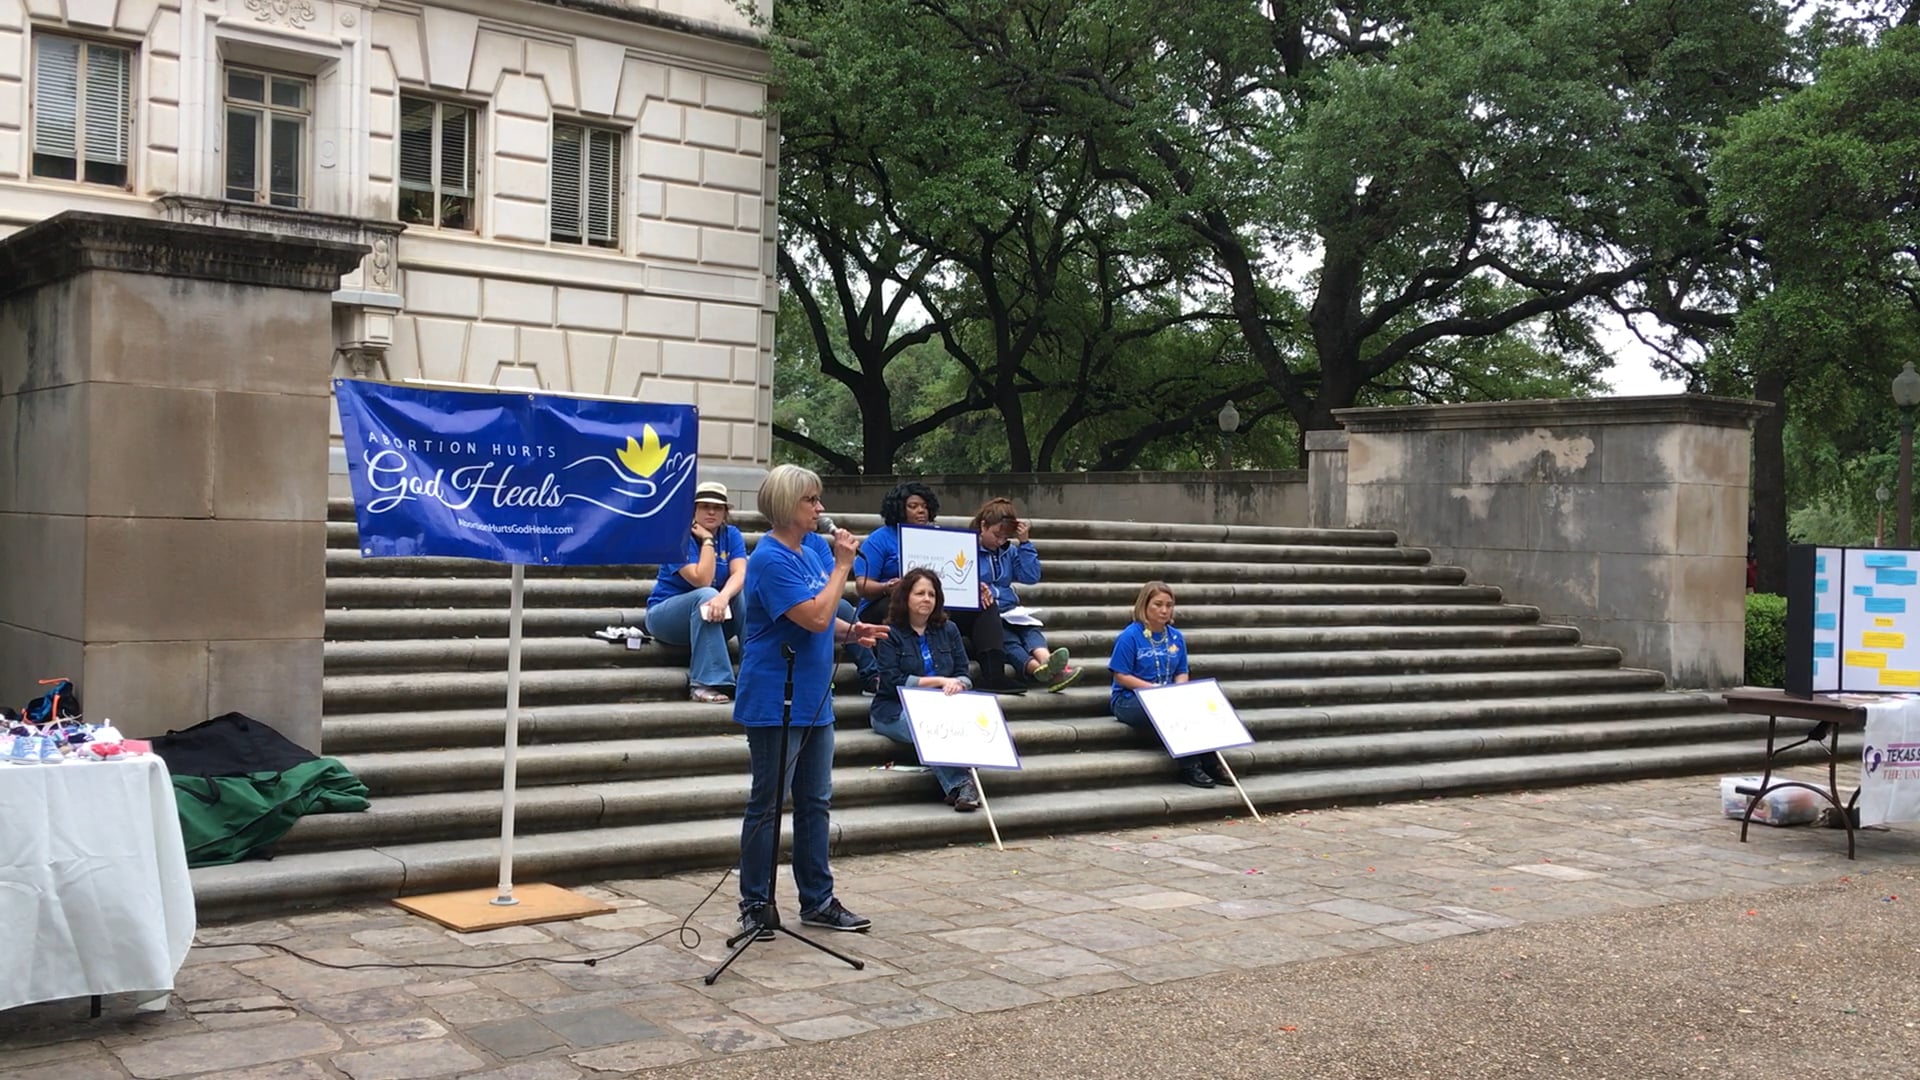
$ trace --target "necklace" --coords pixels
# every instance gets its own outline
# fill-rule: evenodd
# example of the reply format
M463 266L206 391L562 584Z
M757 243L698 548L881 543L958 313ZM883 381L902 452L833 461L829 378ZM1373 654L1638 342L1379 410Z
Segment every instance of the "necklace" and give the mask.
M1172 637L1170 627L1162 629L1157 638L1153 631L1146 629L1143 623L1143 633L1148 645L1147 654L1152 657L1155 671L1154 684L1159 685L1170 685L1173 665L1171 651Z

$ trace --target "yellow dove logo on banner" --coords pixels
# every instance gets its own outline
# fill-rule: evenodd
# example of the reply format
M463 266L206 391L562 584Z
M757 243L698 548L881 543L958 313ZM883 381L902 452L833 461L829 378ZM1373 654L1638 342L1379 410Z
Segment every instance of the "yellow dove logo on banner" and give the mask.
M663 445L653 425L643 425L643 441L637 441L630 434L625 448L618 451L617 455L622 464L639 477L652 477L668 459L671 444Z

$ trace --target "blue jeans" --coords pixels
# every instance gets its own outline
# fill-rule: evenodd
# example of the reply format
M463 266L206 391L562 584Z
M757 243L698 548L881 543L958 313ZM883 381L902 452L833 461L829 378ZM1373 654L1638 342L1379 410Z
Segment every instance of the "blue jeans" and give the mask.
M802 914L817 911L834 898L833 880L829 865L830 813L834 733L832 725L790 728L786 786L792 797L794 828L792 864ZM751 763L751 787L742 829L740 865L740 909L745 912L767 904L771 898L771 874L779 831L781 778L777 776L782 728L778 726L746 727Z
M718 595L714 588L702 587L667 599L647 610L647 630L664 643L690 648L689 680L693 685L729 689L735 686L736 678L727 647L727 639L738 631L735 622L715 623L706 621L701 615L700 606Z
M901 704L896 698L891 700L876 698L870 709L870 725L874 731L896 742L910 746L914 745L912 731ZM963 768L935 765L929 767L943 793L949 793L971 779L969 771Z
M1119 721L1134 729L1148 732L1158 738L1157 730L1153 727L1150 717L1136 694L1110 701L1110 710ZM1207 754L1203 753L1178 758L1174 760L1186 760L1190 758L1204 758Z
M847 658L855 667L856 673L864 688L868 681L878 675L878 664L872 649L849 640L843 647ZM837 618L846 622L850 625L856 621L855 609L849 601L841 600L836 613Z

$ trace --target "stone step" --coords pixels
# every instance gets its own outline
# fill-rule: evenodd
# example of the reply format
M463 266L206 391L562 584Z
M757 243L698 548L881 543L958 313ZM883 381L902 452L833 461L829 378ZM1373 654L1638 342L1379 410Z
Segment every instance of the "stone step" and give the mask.
M1428 603L1500 603L1502 594L1497 587L1477 585L1366 583L1237 584L1176 582L1182 605L1235 602L1279 604ZM328 608L507 607L510 585L506 579L356 578L330 578L325 589ZM566 578L526 581L523 602L527 608L556 606L642 608L652 580ZM1022 602L1037 607L1104 605L1131 606L1141 583L1045 582L1021 589Z
M1765 736L1751 718L1718 711L1680 713L1659 718L1579 718L1507 726L1404 730L1385 740L1377 733L1299 735L1258 714L1245 718L1256 744L1234 751L1229 761L1270 770L1410 760L1443 760L1468 754L1495 755L1529 749L1551 752L1607 745ZM517 756L517 782L531 791L626 782L666 783L680 799L697 800L690 792L703 787L738 789L740 802L723 804L737 814L744 798L748 767L745 737L730 724L731 731L676 738L640 738L523 746ZM1081 787L1092 793L1139 773L1165 767L1166 755L1111 717L1069 719L1009 723L1025 769L995 780L1016 790L1034 786ZM338 756L372 791L377 803L424 793L460 793L497 806L504 759L500 746ZM836 780L836 800L849 805L888 796L862 777L876 765L916 761L912 753L860 725L836 731L836 761L848 775ZM648 812L681 818L697 811L654 808Z
M1482 724L1554 723L1626 717L1652 719L1713 707L1716 699L1703 692L1635 691L1598 691L1569 696L1518 697L1492 700L1463 698L1422 701L1371 701L1315 707L1241 707L1236 709L1250 729L1305 734L1412 731L1432 727L1470 727ZM324 740L330 754L351 755L461 747L500 747L504 737L504 710L497 706L476 709L371 713L329 717L324 720ZM522 709L518 723L523 746L644 738L670 738L709 734L715 730L715 708L686 702L567 705ZM1002 698L1003 711L1021 731L1050 717L1068 723L1085 723L1085 701L1068 702L1060 694ZM844 730L864 728L863 707L846 698L835 703Z
M1163 565L1170 562L1188 566L1262 567L1292 564L1416 567L1431 565L1431 555L1426 549L1364 546L1227 543L1210 544L1102 539L1048 539L1042 553L1048 573L1057 565L1096 563L1108 560ZM327 573L333 575L452 577L507 577L511 572L506 564L459 558L407 557L363 558L353 527L334 524L328 526ZM595 577L612 574L653 576L655 568L649 563L620 566L527 567L527 576L549 578L574 576ZM743 534L750 549L763 533L750 532Z
M1196 657L1240 652L1288 652L1448 647L1469 648L1578 645L1580 633L1569 626L1493 626L1479 627L1386 627L1186 629L1183 636ZM500 638L328 641L324 646L325 671L337 675L384 672L505 671L509 641ZM657 644L635 649L577 634L563 637L528 637L522 641L521 660L524 669L573 668L686 667L687 648ZM1115 635L1112 631L1054 630L1047 635L1052 648L1066 648L1089 664L1111 653Z
M1316 529L1293 527L1226 525L1207 523L1164 523L1077 519L1029 518L1033 534L1043 541L1080 539L1208 544L1230 544L1395 547L1398 535L1390 531L1358 529ZM877 513L847 512L829 507L831 518L839 526L863 535L884 524ZM328 510L329 533L354 529L355 517L351 498L329 499ZM730 520L744 532L764 531L765 519L751 510L735 509ZM947 514L937 523L945 527L963 528L968 513ZM355 541L343 546L358 546Z
M1257 772L1242 779L1249 795L1269 815L1291 809L1663 776L1699 775L1703 799L1717 791L1714 774L1752 771L1760 752L1756 741L1712 741L1546 754L1474 756L1439 762ZM331 905L491 884L499 871L497 836L311 852L191 871L199 913L203 923L299 906ZM515 881L556 883L726 867L738 859L739 821L734 817L706 817L693 820L521 835L515 840ZM1194 790L1161 780L1100 790L1011 793L993 799L996 823L1008 838L1245 814L1233 789ZM984 814L959 815L931 799L848 807L834 812L834 849L843 854L988 840ZM1730 821L1722 825L1729 843L1739 827ZM1856 738L1843 741L1843 753L1859 751ZM1814 760L1803 747L1796 760ZM990 796L998 789L986 778Z
M1525 648L1393 650L1205 655L1193 663L1193 677L1231 680L1237 689L1252 680L1372 677L1383 681L1382 693L1407 694L1421 675L1477 671L1545 678L1556 668L1571 670L1617 665L1621 654L1615 649L1589 646ZM389 708L400 698L423 707L478 705L505 700L507 679L504 670L386 674L326 675L323 688L323 713L330 715ZM528 705L592 701L630 701L682 697L689 691L686 673L680 668L638 665L618 668L535 669L523 671L519 684L520 700ZM1107 693L1106 656L1086 658L1080 683L1064 693L1072 700ZM844 687L853 686L852 666L842 663L837 681Z
M1350 604L1317 606L1238 603L1180 604L1179 625L1186 634L1207 627L1444 626L1511 625L1537 622L1539 609L1519 604L1463 603ZM509 628L506 608L452 607L448 608L414 608L331 609L325 615L325 634L329 641L392 640L429 636L453 638L504 638ZM606 626L636 625L645 619L644 605L627 606L529 608L523 612L523 637L582 637ZM1130 603L1105 606L1053 606L1044 613L1050 635L1064 628L1107 629L1123 626L1131 619Z

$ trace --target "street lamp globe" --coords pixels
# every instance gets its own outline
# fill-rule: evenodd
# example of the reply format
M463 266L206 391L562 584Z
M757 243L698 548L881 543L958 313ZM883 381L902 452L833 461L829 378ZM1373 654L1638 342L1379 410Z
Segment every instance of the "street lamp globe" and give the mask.
M1892 392L1896 405L1903 409L1912 409L1920 404L1920 372L1916 372L1913 362L1904 363L1902 372L1893 379Z
M1232 401L1228 400L1219 413L1217 419L1219 430L1224 433L1230 434L1236 431L1240 422L1240 416ZM1920 374L1914 374L1915 384L1920 384ZM1916 394L1920 394L1920 385L1916 385ZM1908 371L1912 374L1912 368L1909 364Z

